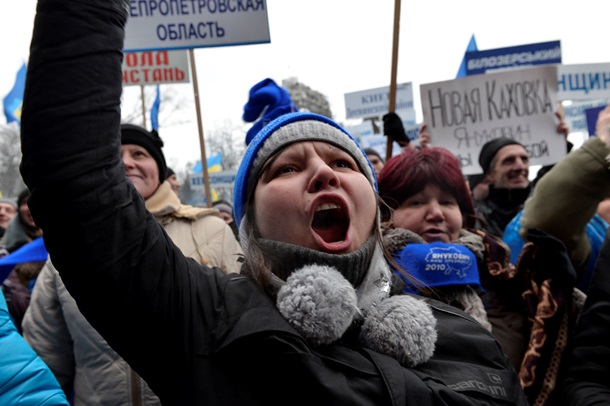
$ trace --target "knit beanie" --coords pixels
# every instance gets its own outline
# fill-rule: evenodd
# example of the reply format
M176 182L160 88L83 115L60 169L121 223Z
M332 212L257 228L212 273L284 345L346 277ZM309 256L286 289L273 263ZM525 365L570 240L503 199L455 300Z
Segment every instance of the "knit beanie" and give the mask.
M233 209L231 205L227 202L223 201L216 201L218 202L213 202L212 207L220 211L228 214L232 216L233 216Z
M29 189L25 188L27 189L22 190L18 196L17 201L17 208L19 208L23 203L27 201L30 195L30 193Z
M490 165L498 151L502 148L509 145L518 145L523 146L522 144L513 139L505 137L501 137L489 141L483 145L479 155L479 163L482 169L483 169L483 173L488 173Z
M166 180L167 166L164 155L162 151L163 143L156 130L150 132L139 126L131 124L121 124L121 144L133 144L141 146L148 151L156 162L158 167L160 184Z
M6 203L11 205L16 209L18 208L18 204L17 206L16 201L14 198L6 198L2 197L4 198L0 198L0 203Z
M376 149L368 147L370 148L365 148L364 151L367 155L368 156L372 155L377 157L382 163L385 163L384 157L383 159L381 155Z
M367 156L352 136L339 125L327 117L313 113L301 112L296 112L283 115L267 124L250 142L237 173L234 188L234 206L235 220L239 226L245 214L244 207L261 174L263 167L267 160L285 147L291 144L304 141L319 141L328 143L340 148L351 155L376 192L377 188L374 172Z
M253 122L259 119L248 131L246 137L246 145L248 145L251 141L262 128L274 119L284 114L298 111L297 106L293 103L287 90L279 86L271 79L267 78L258 83L251 88L249 92L249 99L244 107L243 120L247 122Z

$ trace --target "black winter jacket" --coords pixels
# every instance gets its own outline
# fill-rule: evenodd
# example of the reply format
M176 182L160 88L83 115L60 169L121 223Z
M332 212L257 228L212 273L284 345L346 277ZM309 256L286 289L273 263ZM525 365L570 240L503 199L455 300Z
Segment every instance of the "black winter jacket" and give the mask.
M566 405L605 405L610 404L610 274L610 233L607 233L604 243L601 249L581 317L571 344L568 360L568 367L563 385Z
M441 303L430 303L438 320L438 339L433 359L416 368L406 368L390 357L373 352L347 341L313 349L286 321L271 302L247 277L201 266L191 259L185 258L146 209L143 201L126 177L119 155L119 138L122 47L126 8L121 0L40 0L32 42L22 119L23 176L31 192L30 203L33 216L44 231L45 244L66 285L84 315L106 340L145 380L166 405L326 404L331 405L453 405L526 404L514 370L492 336L465 314Z

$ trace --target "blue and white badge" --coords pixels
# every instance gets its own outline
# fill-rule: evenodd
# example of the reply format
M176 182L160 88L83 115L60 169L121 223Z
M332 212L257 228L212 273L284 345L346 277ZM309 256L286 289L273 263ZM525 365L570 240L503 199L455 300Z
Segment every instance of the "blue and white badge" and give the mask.
M439 242L434 242L427 244L409 244L394 257L397 263L408 273L428 287L434 287L458 285L476 285L480 287L480 281L476 258L474 254L464 246Z

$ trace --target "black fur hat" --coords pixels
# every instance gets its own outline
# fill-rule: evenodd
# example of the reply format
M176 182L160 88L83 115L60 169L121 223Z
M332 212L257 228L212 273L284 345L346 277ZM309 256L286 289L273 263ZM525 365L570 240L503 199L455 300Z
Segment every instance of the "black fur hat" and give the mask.
M479 163L483 170L483 173L487 173L489 171L491 163L499 150L504 147L508 145L523 145L517 141L513 139L505 137L501 137L489 141L483 145L479 155Z
M133 124L121 124L121 144L133 144L138 145L146 149L156 161L158 167L160 184L166 180L167 166L164 155L162 151L163 143L156 130L148 131L144 128Z

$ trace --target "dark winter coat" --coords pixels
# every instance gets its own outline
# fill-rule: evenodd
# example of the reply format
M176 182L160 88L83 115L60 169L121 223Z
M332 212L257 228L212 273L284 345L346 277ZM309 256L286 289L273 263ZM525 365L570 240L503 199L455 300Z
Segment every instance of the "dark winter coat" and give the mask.
M609 342L610 332L610 275L608 271L610 266L610 233L608 233L600 253L582 314L569 350L568 367L562 387L567 405L601 405L610 404L610 346Z
M490 185L488 196L483 200L475 200L474 202L476 215L481 218L482 221L477 222L477 228L482 230L498 238L502 238L505 229L509 222L523 209L523 205L530 193L530 187L523 189L507 189L503 188L497 189Z

